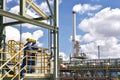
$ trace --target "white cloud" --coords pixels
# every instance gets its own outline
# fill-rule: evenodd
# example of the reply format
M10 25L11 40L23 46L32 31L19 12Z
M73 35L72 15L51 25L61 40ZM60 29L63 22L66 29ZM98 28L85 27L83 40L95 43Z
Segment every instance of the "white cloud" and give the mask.
M32 38L37 40L37 42L39 38L40 40L41 36L42 38L44 34L43 35L43 31L39 30L37 30L32 33L30 32L22 33L22 38L23 42L26 42L26 38ZM40 42L38 42L38 43L39 43ZM41 43L40 44L41 46Z
M21 25L23 26L21 27L26 27L30 29L36 28L40 28L39 27L31 24L25 23ZM18 26L19 26L19 25L18 24Z
M28 32L22 33L22 42L26 43L24 42L26 42L26 38L33 38L37 40L37 46L38 44L41 48L43 44L38 41L38 38L39 40L42 36L43 38L44 33L43 35L43 31L39 30L37 30L32 33ZM16 28L8 26L8 27L5 28L6 32L6 42L8 42L8 40L13 40L20 41L20 34L19 30L16 29Z
M39 38L43 37L44 33L43 35L43 31L39 30L36 31L32 33L34 34L32 35L34 39L38 40Z
M98 42L100 42L99 45L100 47L99 51L100 49L100 58L119 58L120 54L119 55L120 49L119 51L120 45L119 43L118 45L118 40L116 38L112 37L108 38L104 39L106 40L97 40L93 42L91 42L87 44L81 45L81 50L85 53L86 53L88 58L90 59L94 59L98 58Z
M15 14L17 14L19 13L19 7L20 9L19 5L13 7L8 11Z
M19 6L18 5L13 7L8 11L15 14L19 14ZM12 22L17 21L11 18L6 17L5 20L7 22Z
M91 34L97 34L95 35L94 36L98 35L96 36L100 35L98 36L102 35L100 36L110 37L111 36L120 37L119 33L120 35L119 29L120 31L120 22L119 24L120 16L120 9L117 8L115 9L106 8L102 10L96 14L94 14L96 15L88 19L85 19L79 24L79 28L86 32L89 32Z
M73 7L73 11L74 11L78 13L82 14L88 11L92 11L100 9L102 6L100 5L95 5L93 6L89 4L85 4L81 5L82 4L78 4Z
M64 61L68 61L69 60L69 56L67 55L63 52L59 52L59 56L62 56L63 60Z
M90 59L97 59L99 57L97 55L93 54L86 54L87 58Z
M80 41L81 37L81 35L76 35L75 38L76 41ZM72 37L71 35L69 40L72 41Z
M48 6L46 2L42 2L39 7L40 7L41 10L45 12L49 12Z
M89 13L86 15L90 16L94 16L94 14L93 13Z
M81 37L81 41L84 42L88 43L86 44L81 45L81 50L87 54L88 56L88 58L97 58L98 52L98 45L100 45L100 54L101 58L119 58L120 54L119 55L120 50L120 46L119 42L120 32L119 33L120 27L120 22L119 24L120 18L120 9L117 8L115 9L106 8L104 9L99 12L95 14L96 15L87 19L81 20L83 21L79 24L79 28L85 32L87 33L82 36L84 37Z
M16 41L20 40L20 35L19 31L15 28L8 26L5 28L6 34L6 42L9 40L16 40Z
M88 33L87 33L82 37L82 41L89 42L94 40L95 39L92 34Z
M30 9L27 9L26 11L26 15L30 15L28 16L35 18L39 17L35 12Z

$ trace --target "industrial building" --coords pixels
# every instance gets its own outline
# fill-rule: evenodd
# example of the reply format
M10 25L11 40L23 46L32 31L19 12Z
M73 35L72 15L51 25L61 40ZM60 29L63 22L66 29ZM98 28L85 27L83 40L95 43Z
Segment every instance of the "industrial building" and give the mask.
M48 15L41 10L41 9L37 7L35 3L30 0L19 0L20 4L20 13L18 14L11 13L5 10L6 4L6 0L0 0L0 80L119 80L120 70L120 60L119 58L115 59L87 59L87 57L85 53L79 53L80 51L80 42L75 40L76 30L76 15L74 11L73 14L73 37L72 42L73 40L73 45L72 43L73 48L71 56L69 61L63 61L61 57L59 57L59 36L58 17L58 0L54 0L54 7L51 7L48 0L46 0L50 13L50 15ZM26 23L34 25L39 26L48 30L49 30L49 48L38 47L37 46L38 50L30 50L26 51L26 55L24 57L24 49L28 46L24 46L24 43L20 41L10 40L6 43L5 39L6 35L5 36L4 29L5 27L11 25L22 24ZM32 18L26 15L25 12L26 8L26 4L30 6L36 13L40 15L40 17L38 18ZM16 20L13 22L5 22L4 19L6 17ZM36 64L32 66L28 65L28 61L31 60L36 62ZM22 68L21 69L21 64L23 59L26 59L26 63L24 67ZM44 23L43 24L42 20L50 20L51 22L50 24ZM35 53L35 55L32 59L29 57L29 53ZM28 69L34 69L35 71L34 73L30 73ZM20 74L23 70L24 76L21 77Z

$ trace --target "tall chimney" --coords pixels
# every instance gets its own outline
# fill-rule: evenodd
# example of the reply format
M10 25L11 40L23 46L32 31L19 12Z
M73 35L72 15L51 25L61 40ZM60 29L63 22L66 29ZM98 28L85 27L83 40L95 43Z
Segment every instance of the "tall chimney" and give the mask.
M75 49L76 39L76 14L73 10L72 15L73 13L73 30L72 34L73 32L72 37L72 44L73 42L72 47L72 51L73 49L72 53L72 57L76 56L75 55L75 51L76 53Z

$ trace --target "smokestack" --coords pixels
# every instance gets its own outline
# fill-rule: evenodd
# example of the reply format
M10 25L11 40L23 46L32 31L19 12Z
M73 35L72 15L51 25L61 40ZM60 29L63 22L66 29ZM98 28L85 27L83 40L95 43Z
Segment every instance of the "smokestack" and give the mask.
M73 54L72 57L76 56L75 55L75 50L76 38L76 12L73 11L72 13L73 15L73 28L72 41L73 45L72 46L73 52L72 50Z
M73 10L73 41L75 41L76 31L76 14Z

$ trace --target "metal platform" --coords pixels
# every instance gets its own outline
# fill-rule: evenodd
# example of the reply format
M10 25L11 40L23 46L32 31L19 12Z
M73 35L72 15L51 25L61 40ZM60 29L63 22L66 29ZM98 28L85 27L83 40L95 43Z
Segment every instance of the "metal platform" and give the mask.
M31 74L26 74L24 75L24 79L22 80L53 80L51 76L53 75L49 74L38 74L35 73Z

